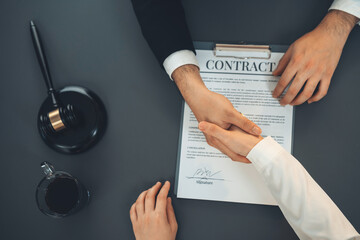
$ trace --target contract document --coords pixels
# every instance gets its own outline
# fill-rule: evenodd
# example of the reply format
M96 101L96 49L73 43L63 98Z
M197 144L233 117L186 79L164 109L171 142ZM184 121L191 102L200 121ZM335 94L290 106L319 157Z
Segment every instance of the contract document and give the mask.
M180 132L178 157L176 177L175 192L178 198L196 199L222 201L257 204L273 205L277 204L260 175L251 164L235 162L216 149L208 145L203 134L198 128L198 122L188 105L184 102ZM254 122L262 129L262 136L271 136L290 153L292 149L293 127L293 106L280 106L278 99L272 98L272 92L280 78L272 76L283 53L272 53L270 59L243 59L228 57L216 57L212 50L197 50L197 57L200 67L200 72L203 80L208 89L221 94L229 99L237 110Z

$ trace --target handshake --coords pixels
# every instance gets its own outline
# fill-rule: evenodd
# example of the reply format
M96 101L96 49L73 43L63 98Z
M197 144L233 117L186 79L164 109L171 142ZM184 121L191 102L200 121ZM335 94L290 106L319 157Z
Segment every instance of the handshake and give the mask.
M235 135L242 135L243 137L244 143L249 141L249 145L250 145L260 139L261 129L254 123L248 119L235 109L230 101L225 96L211 91L207 89L201 78L198 68L194 65L185 65L178 68L173 72L172 76L182 95L194 114L199 123L199 128L204 134L209 145L216 148L231 158L232 160L242 162L249 162L245 157L250 150L251 149L245 149L250 146L247 146L243 148L236 147L236 150L231 148L229 144ZM243 149L243 151L239 153L239 149Z
M185 65L178 68L173 72L172 76L184 98L194 114L199 123L199 128L204 134L209 145L216 148L229 157L234 161L249 163L249 160L245 157L249 152L262 138L260 135L262 131L257 125L248 119L235 109L230 101L222 95L211 91L207 89L200 76L199 69L194 65Z

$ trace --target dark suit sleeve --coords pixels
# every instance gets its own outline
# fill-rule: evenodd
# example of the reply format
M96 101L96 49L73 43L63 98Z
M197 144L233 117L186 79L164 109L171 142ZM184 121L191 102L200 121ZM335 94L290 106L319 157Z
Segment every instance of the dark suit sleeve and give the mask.
M131 0L143 34L154 54L161 65L168 56L173 53L180 50L190 50L195 52L190 33L187 26L183 7L180 0Z

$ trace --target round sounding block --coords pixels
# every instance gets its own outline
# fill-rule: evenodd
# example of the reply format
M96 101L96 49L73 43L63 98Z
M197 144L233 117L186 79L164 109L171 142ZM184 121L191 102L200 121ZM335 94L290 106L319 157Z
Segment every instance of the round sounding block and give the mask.
M41 129L41 123L40 116L45 116L51 111L55 110L50 97L47 97L41 106L40 110L39 110L37 123L40 134L42 138L48 146L62 153L73 154L82 152L90 148L96 144L105 132L106 124L106 111L104 106L99 97L93 92L85 88L77 86L67 86L57 91L57 97L60 104L62 106L72 105L76 111L78 119L78 123L73 127L64 129L58 132L51 134Z

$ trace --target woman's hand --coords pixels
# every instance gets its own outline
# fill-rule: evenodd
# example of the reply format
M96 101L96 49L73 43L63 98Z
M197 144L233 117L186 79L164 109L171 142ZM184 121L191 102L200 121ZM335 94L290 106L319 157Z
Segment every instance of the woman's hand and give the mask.
M135 236L137 240L173 240L175 239L178 227L170 197L167 197L170 188L170 184L167 180L161 189L161 182L158 182L151 188L141 193L136 202L132 206L130 210L130 218L132 223Z

